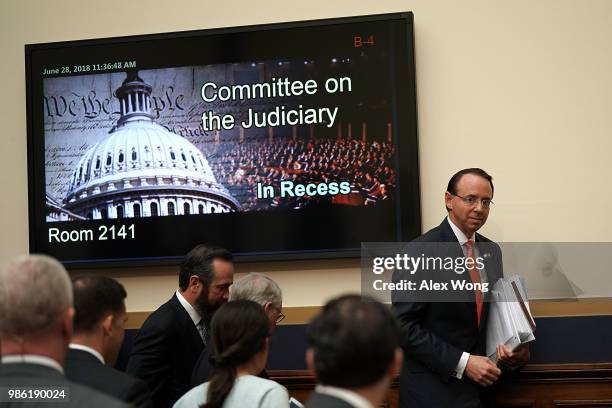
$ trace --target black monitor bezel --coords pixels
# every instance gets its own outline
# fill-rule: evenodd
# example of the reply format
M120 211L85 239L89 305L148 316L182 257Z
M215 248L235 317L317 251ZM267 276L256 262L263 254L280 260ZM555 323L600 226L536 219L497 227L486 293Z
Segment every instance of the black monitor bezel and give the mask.
M401 114L410 137L402 139L402 145L396 156L397 162L401 159L404 163L396 167L399 171L400 200L397 200L397 217L396 221L398 240L407 241L421 234L420 176L418 150L418 138L413 16L412 12L393 13L267 24L197 30L152 34L33 44L25 45L26 101L28 177L29 251L37 252L43 234L37 234L36 183L37 177L44 177L44 165L42 170L35 168L41 165L34 162L34 151L37 137L34 133L32 97L33 72L32 67L32 54L41 50L46 50L106 44L115 44L167 39L177 39L196 36L206 36L230 33L242 33L252 31L279 30L329 25L359 23L377 21L401 20L407 27L406 71L398 81L398 88L406 90L397 94L403 101L395 106L406 105L406 111ZM360 257L360 248L353 249L263 253L236 253L236 261L243 262L350 258ZM162 265L177 265L182 257L178 256L164 256L166 257L129 258L63 262L69 268L84 268ZM400 206L400 202L412 204ZM392 121L398 123L397 118Z

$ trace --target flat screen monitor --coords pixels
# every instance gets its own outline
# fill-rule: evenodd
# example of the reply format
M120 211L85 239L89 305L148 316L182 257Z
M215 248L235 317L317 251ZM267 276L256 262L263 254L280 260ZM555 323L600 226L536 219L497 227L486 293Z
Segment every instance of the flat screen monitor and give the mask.
M412 13L390 14L43 44L26 45L29 212L30 252L49 254L72 267L175 263L197 244L208 243L228 248L240 260L276 260L359 256L361 242L408 240L420 234L420 207L413 27Z

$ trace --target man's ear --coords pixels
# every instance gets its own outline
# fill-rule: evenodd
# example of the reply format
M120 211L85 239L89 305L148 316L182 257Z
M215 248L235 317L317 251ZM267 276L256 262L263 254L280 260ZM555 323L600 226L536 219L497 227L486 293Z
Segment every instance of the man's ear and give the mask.
M73 322L75 311L73 307L69 307L65 312L62 318L62 325L61 329L64 336L68 341L68 344L71 340L73 335Z
M114 315L111 313L104 318L101 325L105 336L109 336L112 334L114 319Z
M272 307L272 303L269 301L264 303L263 308L266 313L269 312L270 308Z
M451 211L452 209L452 200L453 196L450 192L446 191L444 196L445 200L445 205L447 209L447 210Z
M270 338L268 335L265 339L264 346L264 350L269 351L269 348Z
M400 375L403 362L403 350L399 347L398 346L395 350L394 357L389 367L389 371L388 372L392 378L393 378Z
M306 351L305 359L306 359L307 368L312 371L315 372L314 352L314 348L308 348Z
M203 285L203 284L197 275L191 275L189 279L188 286L187 290L189 290L195 293L202 289L199 287Z

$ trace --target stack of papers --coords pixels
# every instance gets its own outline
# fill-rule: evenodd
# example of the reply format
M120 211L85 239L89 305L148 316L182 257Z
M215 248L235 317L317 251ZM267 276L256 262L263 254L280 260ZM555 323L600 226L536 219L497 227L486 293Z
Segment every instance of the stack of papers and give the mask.
M497 363L496 346L502 343L514 351L518 346L535 340L534 334L536 327L529 308L526 286L524 279L516 275L509 278L502 278L494 285L491 291L490 306L487 325L486 353L493 362Z
M289 402L289 407L292 408L302 408L304 407L302 403L301 405L301 402L292 397L290 397Z

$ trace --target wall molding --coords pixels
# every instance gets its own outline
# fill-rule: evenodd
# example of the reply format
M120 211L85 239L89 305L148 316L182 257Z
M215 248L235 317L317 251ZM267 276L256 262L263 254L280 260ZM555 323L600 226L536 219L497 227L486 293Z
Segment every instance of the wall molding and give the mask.
M530 307L534 317L559 317L582 316L612 315L612 298L598 298L596 299L587 299L560 301L536 300L530 302ZM307 324L320 310L322 306L301 306L299 307L283 307L283 313L287 316L280 325L291 324ZM128 312L128 321L125 328L132 329L138 329L152 311L141 311L139 312Z

